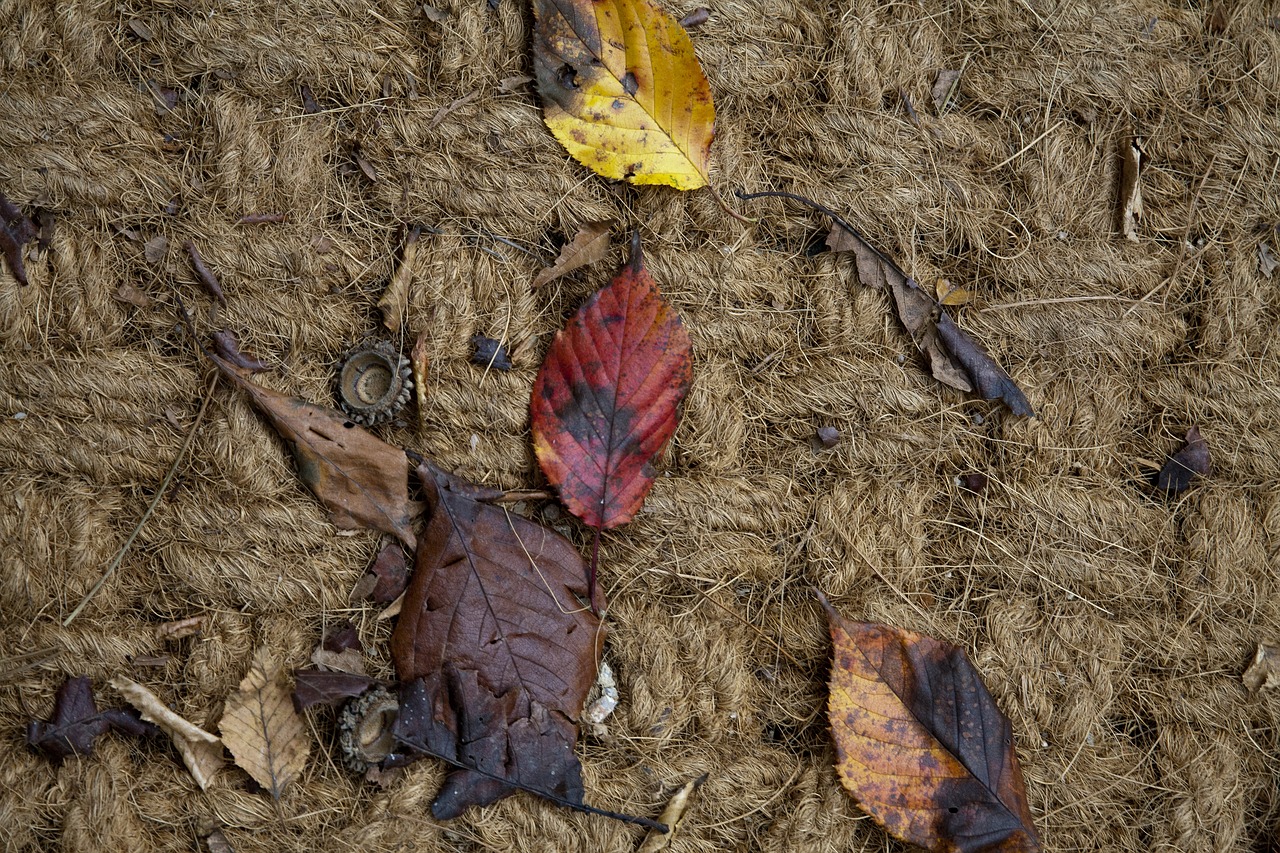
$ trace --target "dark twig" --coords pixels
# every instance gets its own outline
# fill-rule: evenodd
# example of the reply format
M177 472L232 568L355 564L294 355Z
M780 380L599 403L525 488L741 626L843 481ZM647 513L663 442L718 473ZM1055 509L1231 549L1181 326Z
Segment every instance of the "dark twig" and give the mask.
M217 277L206 264L192 241L188 240L184 242L184 246L191 258L192 264L198 279L210 295L214 298L224 307L226 306L226 299Z
M883 263L905 278L909 278L894 261L879 250L860 232L831 209L804 196L784 191L769 191L747 194L739 190L735 194L742 200L751 200L766 197L777 197L789 199L800 203L829 217L844 230L859 240Z

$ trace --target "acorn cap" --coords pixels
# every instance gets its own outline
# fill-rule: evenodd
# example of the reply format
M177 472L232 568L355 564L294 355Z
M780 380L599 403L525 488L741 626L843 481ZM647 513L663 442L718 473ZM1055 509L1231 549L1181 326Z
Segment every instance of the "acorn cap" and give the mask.
M397 697L382 687L377 687L349 701L344 707L339 719L339 742L344 761L351 770L362 773L386 758L394 746L393 727L398 716L399 707Z
M338 376L338 394L340 407L354 422L365 425L373 425L393 418L406 404L413 389L412 370L409 360L399 354L393 345L387 342L356 347L342 360Z

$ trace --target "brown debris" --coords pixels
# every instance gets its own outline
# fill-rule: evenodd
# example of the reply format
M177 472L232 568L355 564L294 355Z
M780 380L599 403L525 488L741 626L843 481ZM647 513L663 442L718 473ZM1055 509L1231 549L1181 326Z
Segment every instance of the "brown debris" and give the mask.
M962 72L955 69L945 69L938 72L931 91L931 97L935 107L936 114L940 116L945 113L949 104L953 99L958 87Z
M164 623L155 628L155 638L160 641L172 641L199 634L208 620L208 615L201 615Z
M217 277L206 264L192 240L185 240L184 247L189 255L198 280L203 286L208 294L222 306L226 307L226 298Z
M1120 229L1124 237L1133 242L1138 242L1137 226L1143 215L1143 206L1141 188L1141 171L1145 157L1142 148L1142 138L1135 136L1122 147L1123 158L1120 185L1120 202L1119 211Z
M1170 494L1177 494L1188 488L1196 475L1207 476L1212 472L1208 444L1201 435L1197 426L1193 425L1187 430L1184 446L1169 458L1156 477L1156 488Z
M610 245L610 229L613 223L609 221L588 222L579 227L572 241L564 245L553 265L543 269L534 278L531 286L536 289L577 269L597 262L607 257Z
M150 296L132 283L126 282L119 285L112 297L118 301L130 304L141 309L148 308L153 302Z
M158 265L163 262L167 254L168 246L168 241L166 237L162 235L158 235L145 242L143 247L144 257L147 262L153 266Z
M698 7L679 20L679 25L686 29L694 29L706 23L710 17L710 10L704 7Z
M193 777L202 790L207 790L213 779L225 764L222 754L222 744L218 737L196 726L171 710L149 689L124 676L115 676L109 683L141 713L143 719L155 724L169 736Z
M1242 679L1246 687L1251 695L1256 695L1259 691L1270 690L1280 687L1280 646L1269 643L1259 643L1253 661L1243 674Z
M422 230L420 226L402 227L400 260L377 306L383 314L383 325L394 334L398 333L404 321L408 309L409 293L413 275L413 263L417 253L417 243Z

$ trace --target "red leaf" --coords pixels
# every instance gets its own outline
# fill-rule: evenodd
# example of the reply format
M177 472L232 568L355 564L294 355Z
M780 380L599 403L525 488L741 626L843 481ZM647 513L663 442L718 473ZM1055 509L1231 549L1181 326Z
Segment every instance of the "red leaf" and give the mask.
M639 511L655 477L651 464L674 432L678 419L677 407L686 394L692 377L690 340L676 311L660 296L656 283L644 268L638 235L634 236L631 262L606 286L589 299L554 340L540 370L532 395L532 425L535 449L541 467L570 511L591 527L606 529L626 523Z

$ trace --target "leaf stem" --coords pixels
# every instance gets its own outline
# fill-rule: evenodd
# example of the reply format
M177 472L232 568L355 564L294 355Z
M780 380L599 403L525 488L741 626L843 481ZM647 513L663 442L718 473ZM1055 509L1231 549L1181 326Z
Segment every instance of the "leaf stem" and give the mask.
M715 188L708 184L708 188L722 210L733 218L747 225L754 225L759 223L761 219L748 217L731 209L725 200ZM741 193L736 193L739 198L748 198L741 195Z
M602 530L601 526L596 526L588 575L588 600L594 615L599 616L599 612L596 606L596 593L597 573L599 558L599 552Z
M874 246L864 235L831 209L813 200L801 195L784 191L765 191L748 194L739 190L735 193L740 200L750 200L766 197L777 197L784 198L798 202L829 217L839 226L866 245L869 250L883 263L890 267L905 278L909 278L894 261Z
M155 493L152 500L141 518L104 573L62 624L64 628L69 626L103 587L107 581L119 567L136 539L163 497L192 443L201 425L216 385L219 380L219 374L214 374L193 425L167 473Z

